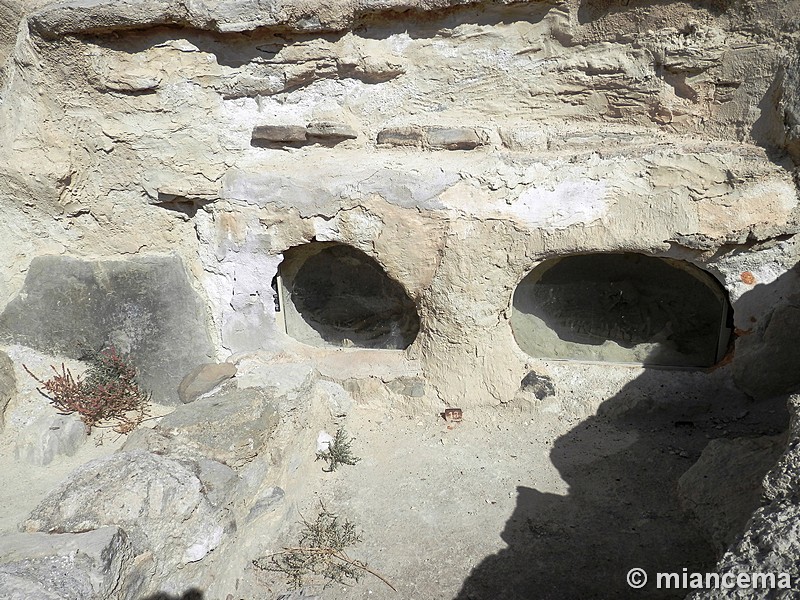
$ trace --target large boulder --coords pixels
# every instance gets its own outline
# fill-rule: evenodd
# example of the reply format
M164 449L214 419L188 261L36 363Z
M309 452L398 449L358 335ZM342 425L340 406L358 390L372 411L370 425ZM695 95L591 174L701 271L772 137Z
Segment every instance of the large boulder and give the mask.
M729 546L743 530L752 513L760 506L763 492L762 479L779 457L783 440L781 436L775 437L724 439L711 440L703 451L699 459L678 481L678 491L682 506L696 517L712 543L720 552Z
M168 453L196 460L205 457L235 468L241 468L264 450L267 441L277 426L279 417L271 394L260 388L249 388L241 390L235 389L197 400L189 404L178 407L175 411L164 417L154 429L155 434L162 438L159 442ZM130 444L137 443L136 438L131 438Z
M55 533L80 532L116 524L126 531L136 554L152 553L158 570L163 574L179 566L202 559L219 544L227 527L233 527L233 523L210 503L204 494L203 484L191 469L180 462L143 451L119 453L90 462L77 469L36 507L22 526L25 531Z
M731 573L735 574L774 573L776 578L773 589L753 589L749 587L738 589L719 589L697 592L688 597L692 600L718 600L729 599L752 600L772 598L796 598L797 583L800 579L800 522L800 444L800 395L794 395L789 400L789 409L792 417L787 448L775 467L765 477L763 484L766 504L754 512L744 532L728 549L717 563L716 570L721 574ZM784 591L787 583L792 586L790 591ZM781 578L779 574L789 575Z
M178 387L185 374L199 363L207 362L214 353L207 328L205 311L201 299L192 287L180 258L176 256L153 256L119 260L87 261L61 256L39 256L31 262L23 288L0 315L0 340L30 347L45 353L62 355L79 359L85 356L87 349L98 350L110 345L127 354L138 369L142 385L153 393L154 400L170 404L178 403Z
M13 534L0 537L0 597L6 600L104 600L118 597L132 558L132 549L126 533L115 525L87 532L62 534L30 533Z

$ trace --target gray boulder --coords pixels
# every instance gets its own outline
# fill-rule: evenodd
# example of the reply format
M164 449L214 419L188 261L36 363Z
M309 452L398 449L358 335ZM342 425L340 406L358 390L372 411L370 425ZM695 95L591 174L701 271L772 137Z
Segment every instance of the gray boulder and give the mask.
M182 403L190 403L202 395L207 393L213 390L223 382L235 376L237 371L236 365L229 363L205 363L198 366L186 375L179 386L178 393L180 399Z
M83 533L56 534L36 533L11 534L0 537L0 596L5 600L101 600L118 598L132 557L131 545L124 531L114 525Z
M178 407L175 411L164 417L154 429L155 433L167 439L166 446L169 451L192 459L207 458L217 461L235 469L242 467L264 450L267 440L278 425L278 413L273 403L273 396L263 389L249 388L241 390L235 389L197 400L189 404Z
M87 463L76 470L41 502L22 525L24 531L55 533L80 532L115 524L125 529L136 554L151 552L161 573L168 572L180 565L201 560L220 543L226 527L233 528L233 523L212 506L204 494L203 484L191 469L178 461L141 451L123 452Z
M0 340L33 348L42 352L79 359L84 356L86 347L97 350L110 345L127 354L138 369L142 385L153 393L154 400L170 404L178 403L178 386L185 374L199 363L206 362L213 354L203 303L192 287L179 256L142 257L121 261L86 261L62 256L40 256L31 262L23 288L0 315Z

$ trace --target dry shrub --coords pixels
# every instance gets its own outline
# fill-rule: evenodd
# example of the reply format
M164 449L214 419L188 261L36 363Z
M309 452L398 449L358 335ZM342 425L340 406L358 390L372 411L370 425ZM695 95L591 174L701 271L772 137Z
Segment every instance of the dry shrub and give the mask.
M36 389L62 414L78 413L90 434L92 427L111 427L118 433L127 434L138 426L146 417L151 395L141 389L137 381L137 370L126 357L118 353L114 347L100 352L90 352L88 358L91 364L83 376L74 377L62 362L60 373L53 365L54 376L43 382L24 365L25 370L42 386Z
M315 575L321 575L326 581L326 585L334 582L343 584L360 581L362 573L368 573L379 579L394 591L397 591L388 580L370 568L367 563L350 558L346 552L349 547L361 541L353 523L328 511L323 504L315 522L304 521L298 546L286 547L280 551L252 561L253 566L259 570L283 573L293 588L300 589Z

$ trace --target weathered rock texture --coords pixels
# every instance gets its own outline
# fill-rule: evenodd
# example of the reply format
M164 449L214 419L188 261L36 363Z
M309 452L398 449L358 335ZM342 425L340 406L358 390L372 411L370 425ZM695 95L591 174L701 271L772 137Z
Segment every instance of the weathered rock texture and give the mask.
M152 254L170 252L181 258L202 299L194 300L184 282L157 280L166 294L151 296L161 315L195 324L202 304L211 316L213 352L196 326L168 330L174 357L159 348L142 347L142 371L166 398L200 357L291 346L276 316L272 283L285 250L313 240L350 244L374 258L417 304L421 334L405 353L423 362L427 400L448 403L499 404L512 398L531 361L510 334L511 297L518 282L545 258L576 253L626 251L687 261L716 276L730 297L742 352L733 359L742 387L759 396L751 374L778 371L773 391L791 389L799 381L775 355L769 323L791 320L785 309L772 318L773 298L796 293L797 192L793 177L796 136L795 3L712 2L611 5L593 1L477 5L442 1L395 4L338 2L324 7L302 2L273 4L230 2L60 2L26 10L2 90L0 141L4 248L0 266L0 302L9 302L5 315L35 310L22 282L65 254L63 265L104 258L130 265L153 264ZM14 339L62 352L85 332L63 330L71 321L47 302L34 307L42 325ZM125 334L135 342L147 327L134 319ZM253 129L276 142L278 147L253 145ZM99 341L117 329L91 323ZM290 147L301 139L337 141Z
M729 598L742 599L753 599L782 597L789 597L796 592L800 568L797 558L800 554L800 537L797 526L800 513L800 396L795 395L789 398L789 408L792 418L787 449L775 467L767 475L763 482L765 505L754 512L745 530L723 555L716 566L719 573L789 573L793 592L771 589L739 589L715 590L693 594L692 600Z
M131 545L124 531L117 527L109 526L82 533L51 534L41 533L29 533L5 535L0 543L0 595L7 600L27 600L34 598L45 600L104 600L121 597L123 584L133 555Z
M14 371L13 364L10 358L4 352L0 352L0 428L2 428L3 422L3 413L10 399L16 391L16 377Z
M235 468L242 467L263 451L267 440L277 424L277 416L274 406L270 405L271 395L255 387L244 390L235 390L211 396L180 407L160 421L154 430L159 434L176 440L171 444L193 458L206 457Z
M173 574L176 568L201 560L219 545L226 528L235 527L226 512L216 509L206 497L203 484L190 467L174 460L141 451L120 453L88 463L75 471L36 508L22 526L25 532L76 533L117 525L127 533L133 555L139 557L133 578L148 577L143 590L154 591ZM128 592L135 592L138 586L128 581L126 588ZM191 569L183 574L191 576Z
M239 388L273 386L286 403L311 393L333 418L357 405L433 412L449 405L478 410L523 400L570 418L594 411L584 391L602 379L618 389L641 371L551 363L518 347L511 329L514 290L544 260L575 254L626 252L687 262L714 276L731 302L735 349L717 374L694 374L699 387L729 376L755 398L792 391L800 384L791 332L796 324L800 118L797 0L465 2L461 0L292 0L275 4L242 0L81 0L49 3L0 1L0 59L6 56L0 84L0 326L4 340L73 356L78 342L115 343L131 351L157 398L176 404L178 382L198 364L233 357ZM207 453L219 460L204 471L209 481L226 482L231 465L258 491L251 453L269 452L257 435L268 412L237 395L229 405L198 399L137 441L153 451L183 437L187 443L172 458L137 450L84 468L33 513L29 529L81 531L111 523L124 527L137 553L169 538L171 562L154 548L154 574L203 557L217 544L217 502L203 496L200 476L180 462ZM289 250L313 242L337 242L369 255L414 307L420 321L408 348L394 351L355 347L347 334L314 348L288 336L278 296ZM169 510L180 530L151 519L163 491L179 498ZM356 323L345 294L331 305L331 320L358 331ZM247 450L222 443L221 426L240 427ZM153 580L141 557L136 581ZM364 320L381 314L383 306L369 306ZM658 330L668 337L677 324L664 322ZM242 424L239 408L259 427ZM98 499L94 476L106 482Z
M128 261L84 261L71 258L46 256L35 258L30 265L23 290L0 312L0 340L21 344L46 352L80 358L90 350L96 351L112 346L128 356L138 369L142 385L152 391L157 401L176 402L179 383L188 370L213 353L205 321L205 311L198 296L191 287L180 260L176 257L137 257Z

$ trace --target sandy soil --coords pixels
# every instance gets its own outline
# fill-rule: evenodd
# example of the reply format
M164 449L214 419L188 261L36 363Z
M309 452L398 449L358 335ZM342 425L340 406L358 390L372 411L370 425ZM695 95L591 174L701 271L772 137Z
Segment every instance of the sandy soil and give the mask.
M327 599L379 598L480 600L499 599L577 600L623 598L681 598L686 592L629 589L624 578L629 568L642 567L649 573L711 570L717 556L697 525L680 508L676 487L677 480L697 459L710 438L773 435L786 427L782 401L757 405L739 396L688 394L679 375L674 376L675 389L661 382L662 398L629 398L636 390L602 401L598 414L582 420L549 413L501 408L480 413L465 412L463 423L449 425L436 415L408 417L356 409L346 418L347 431L355 438L354 451L364 459L355 466L341 466L335 473L305 471L300 495L287 488L287 498L305 518L315 518L320 503L354 522L363 532L363 542L350 553L392 581L397 594L369 574L353 587L331 585L320 594ZM292 544L297 525L282 532L275 543ZM267 578L268 589L281 590L280 578ZM661 373L659 381L670 381L670 373ZM321 581L310 587L319 593ZM772 448L776 460L782 449Z

